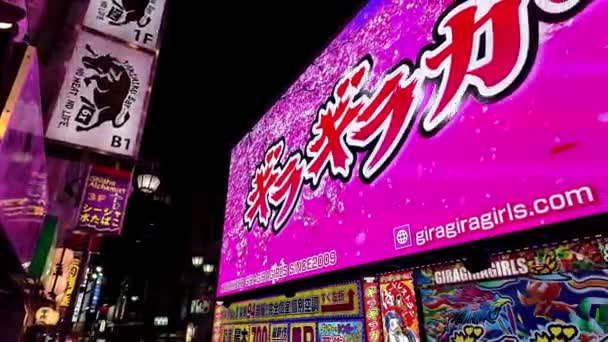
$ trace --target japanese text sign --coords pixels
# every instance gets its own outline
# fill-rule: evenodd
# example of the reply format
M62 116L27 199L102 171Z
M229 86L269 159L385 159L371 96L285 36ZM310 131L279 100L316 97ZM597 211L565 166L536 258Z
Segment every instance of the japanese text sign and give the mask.
M78 277L80 266L80 259L74 258L70 266L67 282L67 284L63 298L60 304L61 307L69 307L71 302L74 291L76 287L76 282Z
M379 293L379 285L376 281L363 283L363 295L365 318L367 342L381 342L382 338L382 320Z
M82 31L79 35L72 57L68 65L66 74L46 132L47 137L54 140L93 149L94 150L133 157L137 155L140 137L139 133L145 119L145 110L154 55L134 49L93 34Z
M608 76L603 70L608 66L605 43L591 37L608 36L604 18L608 15L608 1L499 0L493 1L464 0L432 1L370 0L366 6L232 151L218 289L220 296L372 262L423 252L600 213L608 212L607 154L599 152L608 149L608 105L602 92Z
M91 0L84 18L84 25L98 31L121 39L127 42L135 45L152 49L156 48L158 43L159 33L162 22L165 4L165 0L144 0L140 1L126 0Z
M123 170L117 170L95 166L92 169L88 177L83 200L78 221L78 227L92 229L99 232L119 232L122 226L128 198L130 192L131 172Z
M257 321L274 321L288 319L296 319L316 317L359 316L361 312L360 290L357 282L342 284L318 289L299 292L292 298L280 296L263 299L233 303L230 307L223 310L222 323L235 323Z

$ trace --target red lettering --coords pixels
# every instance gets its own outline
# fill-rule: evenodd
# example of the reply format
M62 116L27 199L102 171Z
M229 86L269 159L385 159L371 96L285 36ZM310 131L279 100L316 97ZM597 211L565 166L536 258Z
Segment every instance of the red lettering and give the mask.
M270 204L278 211L274 220L273 229L275 233L279 232L288 220L296 206L299 199L303 184L303 175L306 164L302 157L301 151L297 151L290 156L285 164L281 169L273 187L269 199Z
M368 149L373 146L368 156L364 159L360 170L362 179L369 181L379 174L383 168L387 166L393 154L397 151L404 140L415 118L417 106L421 100L421 96L417 96L419 81L416 73L410 76L410 67L405 63L400 65L385 77L375 94L371 98L366 100L366 104L357 120L355 127L349 137L348 142L351 146Z
M350 176L354 161L354 154L346 143L346 138L350 128L359 114L363 104L360 98L356 99L371 72L371 60L366 58L356 66L342 79L338 82L334 88L333 96L319 110L311 129L311 138L306 147L306 155L310 160L304 177L311 182L313 186L318 186L323 175L329 169L330 175L336 177L340 176L347 180Z
M262 162L257 167L253 178L251 182L251 187L246 200L247 208L244 217L244 224L250 231L257 219L263 228L267 228L270 221L271 213L271 207L268 199L271 187L273 186L279 176L279 172L276 168L283 153L284 144L281 140L270 147L267 151Z
M431 132L441 127L455 114L469 87L475 90L482 98L489 99L498 97L512 85L524 70L531 44L527 0L497 0L487 1L467 0L449 11L439 23L436 30L443 41L433 49L423 52L421 58L421 67L427 77L440 79L433 104L422 122L423 131Z

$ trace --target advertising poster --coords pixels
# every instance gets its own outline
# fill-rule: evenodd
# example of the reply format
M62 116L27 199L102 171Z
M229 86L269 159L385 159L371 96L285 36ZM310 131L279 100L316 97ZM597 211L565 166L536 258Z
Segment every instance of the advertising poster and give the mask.
M367 342L382 342L382 319L379 292L379 285L376 281L370 282L363 282L363 295L365 318Z
M290 342L318 342L316 330L318 324L314 322L309 322L307 323L294 323L290 324Z
M527 260L536 260L527 273L506 279L494 279L471 281L459 284L435 285L432 274L426 271L416 278L423 282L420 287L426 335L429 341L451 341L463 339L469 341L579 341L594 342L605 341L608 336L608 276L604 241L586 242L578 244L553 246L551 253L547 247L527 252ZM514 253L515 258L522 254Z
M580 273L557 273L549 275L533 275L505 280L450 285L422 290L426 337L430 341L451 341L458 336L474 341L583 341L596 342L605 341L608 334L608 272L582 272Z
M157 48L159 32L161 27L165 5L165 0L91 0L84 18L84 25L88 27L123 40L129 43L139 46L151 49Z
M380 279L380 294L384 341L387 342L413 342L420 341L420 336L416 300L412 272L401 272L382 276Z
M495 1L462 0L430 1L371 0L232 150L218 290L220 296L377 261L414 254L608 212L608 154L597 152L608 150L608 103L602 90L608 79L605 42L592 37L608 37L608 1L499 0ZM287 271L269 276L275 269L287 266Z
M97 166L93 166L87 180L82 204L78 220L78 228L85 229L91 229L98 232L119 233L121 228L130 192L131 180L131 171L113 169Z
M139 147L140 134L146 114L146 104L154 55L134 49L93 34L83 31L79 35L56 103L46 133L46 138L99 151L132 157L136 157Z
M359 320L353 320L351 321L329 322L318 322L318 342L364 342L364 334L363 321Z
M306 318L339 317L358 317L362 316L359 282L353 282L344 284L297 292L294 297L279 296L234 303L223 310L223 322L231 324L260 321L276 321Z
M469 273L462 263L447 264L440 266L422 268L414 272L417 286L423 287L489 280L517 277L529 275L540 275L558 272L575 272L596 270L608 267L608 253L603 244L603 240L588 240L569 243L562 243L551 247L535 248L497 255L490 258L491 264L489 269L475 273Z
M289 327L288 324L272 324L271 327L271 342L288 342L289 331Z

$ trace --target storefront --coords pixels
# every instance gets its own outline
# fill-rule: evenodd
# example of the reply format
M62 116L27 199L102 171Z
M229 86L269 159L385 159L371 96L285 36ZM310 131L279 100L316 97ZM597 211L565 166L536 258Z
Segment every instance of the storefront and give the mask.
M608 34L600 20L608 11L608 3L595 1L503 0L483 5L477 1L417 1L409 4L388 0L371 0L232 151L218 291L224 305L217 308L214 339L226 341L244 341L259 335L250 324L263 324L272 340L273 325L286 326L288 341L370 340L387 342L426 339L432 341L522 340L603 341L608 335L605 317L606 248L602 235L607 224L608 158L602 151L608 146L608 104L599 90L608 78L602 71L608 63L603 43L581 37ZM313 315L253 319L268 298L288 298L346 282L358 284L354 296L363 304L363 312L348 319L365 324L357 335L334 338L322 334L323 318ZM251 316L235 323L233 308L245 305ZM303 319L314 333L305 337L292 332ZM331 297L321 295L319 306L332 305ZM349 305L347 296L338 305Z

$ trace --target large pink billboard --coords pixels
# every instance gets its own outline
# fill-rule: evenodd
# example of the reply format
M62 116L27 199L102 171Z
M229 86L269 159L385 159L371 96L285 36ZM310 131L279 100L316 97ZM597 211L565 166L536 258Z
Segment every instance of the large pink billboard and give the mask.
M608 1L573 0L503 0L427 1L372 0L299 78L232 151L219 281L219 295L225 295L389 258L422 252L608 211L608 102L607 95L608 71Z

